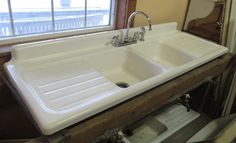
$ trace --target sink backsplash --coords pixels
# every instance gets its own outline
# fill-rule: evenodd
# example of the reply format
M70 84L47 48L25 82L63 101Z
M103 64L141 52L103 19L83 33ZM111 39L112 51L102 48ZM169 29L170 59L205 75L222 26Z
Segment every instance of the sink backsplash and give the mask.
M13 46L12 53L12 59L16 59L18 61L39 58L43 57L44 58L49 58L53 56L51 55L58 55L63 54L64 56L67 52L69 54L73 53L80 54L89 53L90 51L94 51L94 49L100 50L113 47L110 43L113 36L120 32L117 29L116 31L112 31L102 32L91 34L82 35L69 37L56 39L37 42L34 42L25 44L21 44ZM172 31L176 31L177 23L174 22L172 23L156 25L153 25L153 30L151 31L147 31L145 35L145 40L147 40L151 37L160 35L164 33ZM131 29L131 33L135 30L139 29L139 27L137 28L133 28Z

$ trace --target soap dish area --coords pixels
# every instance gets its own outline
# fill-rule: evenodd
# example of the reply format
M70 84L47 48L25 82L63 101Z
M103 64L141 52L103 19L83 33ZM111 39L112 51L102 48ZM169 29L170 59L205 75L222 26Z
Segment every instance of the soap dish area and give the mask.
M123 141L126 143L157 143L161 142L191 122L200 116L201 115L193 110L189 111L188 113L186 107L180 104L175 104L165 110L156 116L145 119L136 124L131 126L127 129L121 133L123 137ZM126 133L129 132L128 134Z

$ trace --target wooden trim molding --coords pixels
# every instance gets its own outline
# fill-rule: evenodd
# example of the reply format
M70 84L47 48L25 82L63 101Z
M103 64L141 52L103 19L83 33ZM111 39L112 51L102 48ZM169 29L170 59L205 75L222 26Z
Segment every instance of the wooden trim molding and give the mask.
M228 37L229 27L230 18L232 7L232 0L225 0L225 4L223 12L223 23L221 33L221 42L220 44L224 46L226 46Z
M184 29L186 23L187 17L189 11L191 0L188 0L187 7L185 13L183 24L182 28L181 29L182 31L186 31Z
M135 11L136 10L136 6L137 0L117 0L117 9L116 22L115 29L122 29L126 28L127 23L129 15ZM132 22L131 27L133 27L134 22Z

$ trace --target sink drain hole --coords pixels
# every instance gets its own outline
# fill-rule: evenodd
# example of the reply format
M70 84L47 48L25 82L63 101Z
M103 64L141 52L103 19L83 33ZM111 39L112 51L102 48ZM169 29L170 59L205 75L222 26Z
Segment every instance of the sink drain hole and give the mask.
M129 84L125 82L120 82L122 81L118 82L117 81L116 85L121 88L125 88L129 87Z

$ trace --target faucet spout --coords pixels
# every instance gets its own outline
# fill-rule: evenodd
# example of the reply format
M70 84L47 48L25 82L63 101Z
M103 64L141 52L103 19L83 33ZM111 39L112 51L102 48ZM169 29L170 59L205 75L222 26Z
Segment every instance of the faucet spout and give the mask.
M125 36L125 40L128 41L129 39L129 31L131 23L132 20L135 15L139 14L143 15L147 18L148 22L149 30L150 32L152 30L151 19L147 14L141 11L137 11L135 12L134 12L130 15L128 19L127 28Z

